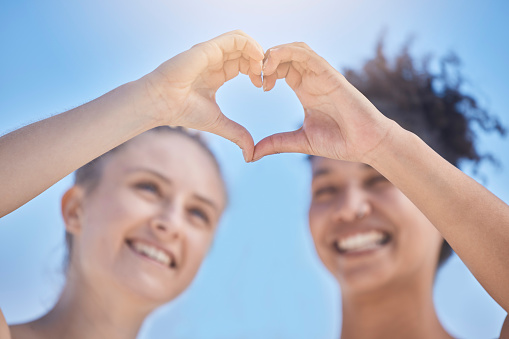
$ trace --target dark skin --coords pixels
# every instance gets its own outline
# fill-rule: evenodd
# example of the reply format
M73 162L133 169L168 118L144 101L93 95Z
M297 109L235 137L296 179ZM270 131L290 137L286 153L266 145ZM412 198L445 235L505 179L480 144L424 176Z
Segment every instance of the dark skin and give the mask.
M273 88L277 79L283 79L294 90L304 109L304 122L301 128L293 132L281 133L264 138L255 146L254 159L258 160L264 156L284 152L299 152L337 160L361 162L369 165L386 178L406 196L423 214L447 241L486 290L505 310L509 310L509 267L506 262L509 255L509 206L482 186L446 161L416 136L400 127L397 123L387 118L338 72L304 43L294 43L274 47L265 52L263 89L268 90ZM505 321L503 333L508 325Z
M265 55L263 84L261 80L261 63L264 53L258 43L242 32L232 32L205 43L198 45L160 66L157 70L134 82L122 86L92 102L54 117L26 127L0 138L0 159L11 166L0 168L1 189L9 193L10 200L0 206L0 215L5 215L22 205L74 170L108 150L153 127L167 124L196 128L218 134L238 144L244 151L246 161L258 160L266 155L284 152L298 152L339 160L362 162L371 166L396 186L429 220L449 243L488 292L505 310L509 310L509 268L506 264L509 253L509 206L436 154L421 140L384 116L338 72L306 45L299 43L278 46L269 50ZM248 74L255 86L263 85L265 90L270 90L278 79L285 79L302 103L305 114L304 124L298 131L267 136L254 147L249 131L223 116L215 100L215 94L219 87L238 73ZM506 321L503 332L508 332ZM55 169L54 163L62 164Z

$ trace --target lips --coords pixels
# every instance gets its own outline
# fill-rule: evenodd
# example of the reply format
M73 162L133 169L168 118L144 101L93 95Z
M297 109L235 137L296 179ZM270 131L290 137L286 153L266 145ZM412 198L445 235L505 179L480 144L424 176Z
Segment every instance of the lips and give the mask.
M175 257L172 252L150 243L142 240L133 239L125 241L131 249L138 254L156 262L157 263L170 268L176 268L176 261Z
M384 246L390 241L391 237L388 233L378 230L368 230L370 231L359 232L342 237L338 239L334 242L334 246L340 254L347 254L360 253L378 249Z

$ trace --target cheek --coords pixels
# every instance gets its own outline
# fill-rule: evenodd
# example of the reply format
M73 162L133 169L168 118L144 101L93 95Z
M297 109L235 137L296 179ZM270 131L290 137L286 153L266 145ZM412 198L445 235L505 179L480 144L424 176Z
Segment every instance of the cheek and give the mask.
M100 197L95 197L87 209L88 218L86 224L98 233L108 232L116 233L126 231L134 225L148 219L156 213L158 206L148 202L138 196L129 189L117 189L110 192L102 193Z
M310 231L318 251L319 245L325 242L326 214L325 209L321 206L317 204L311 204L309 211L309 223Z
M145 221L144 216L149 215L148 207L138 202L126 193L121 194L106 194L98 198L91 199L91 203L86 205L84 209L84 216L82 226L82 231L79 237L80 246L82 253L81 258L91 261L91 266L99 259L98 266L112 262L125 242L125 238L129 230L136 225L142 225Z
M184 269L188 272L193 276L195 275L210 249L213 239L214 234L213 231L192 229L186 233L185 253L186 261Z
M441 237L439 233L420 210L404 195L398 190L396 190L386 197L385 202L387 203L386 208L396 228L396 243L398 251L398 258L402 265L408 269L413 270L427 263L434 263L438 255L439 247L441 243Z
M316 251L322 262L330 269L334 266L329 263L334 262L336 254L333 252L327 242L327 235L333 231L327 228L331 227L328 222L329 218L330 220L328 213L330 213L329 209L324 205L315 204L310 206L309 215L309 222L310 232L312 236Z

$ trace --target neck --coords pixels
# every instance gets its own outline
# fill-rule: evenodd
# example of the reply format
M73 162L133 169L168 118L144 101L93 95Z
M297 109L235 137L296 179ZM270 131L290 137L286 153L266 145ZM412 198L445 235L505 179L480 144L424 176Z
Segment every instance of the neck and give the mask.
M66 285L55 307L45 316L26 325L37 334L37 338L52 338L56 339L63 338L86 339L98 338L121 339L135 339L144 319L156 306L132 295L118 287L106 290L104 287L90 284L82 277L76 277L70 272Z
M343 317L341 339L355 339L359 338L366 339L389 338L397 339L402 338L452 338L442 326L436 314L433 302L432 287L427 284L410 283L392 284L374 291L363 293L349 293L350 291L342 291Z

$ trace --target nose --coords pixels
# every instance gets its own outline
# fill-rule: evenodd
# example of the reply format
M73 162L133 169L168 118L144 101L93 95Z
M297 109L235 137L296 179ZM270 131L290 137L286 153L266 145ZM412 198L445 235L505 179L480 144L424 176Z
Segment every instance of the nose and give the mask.
M183 208L177 203L173 203L162 207L160 211L151 219L151 226L157 236L161 238L168 239L176 239L181 237L182 235L184 224L184 217Z
M334 205L335 210L333 216L337 221L344 222L353 222L361 219L369 215L372 211L372 206L366 192L362 188L355 185L350 185L345 187L343 193L339 198L338 203Z

